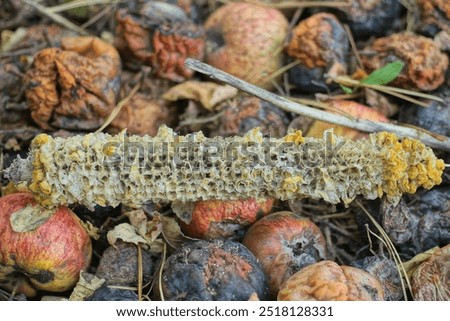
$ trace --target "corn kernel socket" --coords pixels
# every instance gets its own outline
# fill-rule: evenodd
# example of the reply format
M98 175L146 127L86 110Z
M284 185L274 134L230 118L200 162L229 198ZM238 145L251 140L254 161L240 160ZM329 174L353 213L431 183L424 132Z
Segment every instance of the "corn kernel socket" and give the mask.
M334 204L342 201L347 204L359 195L371 200L386 194L388 201L396 204L403 193L414 193L418 187L430 188L440 183L445 163L434 155L433 150L417 140L408 138L399 139L395 134L383 132L372 134L367 138L353 141L334 135L331 131L326 131L323 138L303 137L300 131L292 132L281 138L264 137L257 127L242 136L206 138L200 131L182 137L166 126L161 126L156 137L127 135L124 131L114 136L103 133L94 133L66 138L53 138L44 134L37 136L31 144L30 156L27 160L17 159L5 173L16 183L19 189L31 191L42 205L50 207L57 205L79 203L91 209L96 205L105 206L116 206L121 203L138 208L147 202L192 202L202 200L232 200L248 198L262 199L268 197L283 200L306 198L321 199Z

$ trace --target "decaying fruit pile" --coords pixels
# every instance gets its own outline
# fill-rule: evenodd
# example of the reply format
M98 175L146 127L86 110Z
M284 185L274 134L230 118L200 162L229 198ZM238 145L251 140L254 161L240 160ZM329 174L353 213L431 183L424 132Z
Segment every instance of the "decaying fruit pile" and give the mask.
M369 134L284 111L271 104L197 74L183 64L187 58L197 59L274 93L351 118L398 123L432 132L435 137L450 137L450 4L443 0L326 1L328 6L301 1L265 0L247 2L191 0L93 2L88 8L66 0L31 1L5 0L0 10L0 113L1 169L7 169L17 157L27 158L30 147L54 142L46 136L65 138L101 131L105 133L155 136L165 124L181 136L201 130L206 137L251 136L257 126L261 134L300 145L305 137L322 137L329 128L346 139L376 145ZM76 146L66 146L63 152L41 152L30 164L39 170L16 171L14 181L33 181L26 191L2 173L0 207L0 300L418 300L450 300L450 176L442 164L450 162L450 152L438 149L432 151L414 140L398 141L395 136L382 134L392 150L384 158L395 171L387 172L368 168L377 162L363 162L360 172L382 173L386 187L359 194L385 196L374 200L360 199L331 205L327 197L282 200L271 197L226 200L210 199L189 203L163 201L137 206L127 194L127 201L113 208L96 193L96 207L82 202L55 206L62 198L46 202L30 193L38 191L44 196L53 193L47 175L55 164L83 163L83 169L95 164ZM106 168L88 168L94 173L70 185L66 195L92 195L117 174L112 163ZM326 177L311 148L309 179L322 176L322 186L333 186L333 177ZM394 61L402 64L402 71L380 73L372 86L363 86L364 80ZM77 167L67 166L54 175L60 184L81 177L70 173ZM115 152L107 146L90 146L88 137L81 144L110 156ZM293 176L283 181L285 189L294 187L308 177ZM241 174L230 187L234 196L249 177ZM408 193L395 201L390 193L399 184ZM409 100L410 92L433 95L430 99ZM340 177L360 174L347 168L338 171ZM393 96L387 85L406 90ZM155 174L153 186L166 182ZM372 188L359 181L358 188ZM350 89L348 79L358 84ZM408 171L403 182L399 174ZM312 188L312 196L322 193ZM348 82L338 83L345 75Z

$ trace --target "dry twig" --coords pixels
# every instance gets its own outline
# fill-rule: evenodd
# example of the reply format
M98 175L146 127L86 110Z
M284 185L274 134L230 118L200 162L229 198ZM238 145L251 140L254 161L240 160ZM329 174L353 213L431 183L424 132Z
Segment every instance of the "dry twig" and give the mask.
M353 120L341 115L338 115L323 111L304 105L296 103L288 99L276 95L268 91L258 87L217 69L209 65L193 59L188 58L185 63L187 67L227 84L247 93L267 101L275 105L284 110L326 122L348 127L365 132L373 132L386 131L394 133L401 137L408 137L420 140L432 148L450 151L450 137L443 136L435 134L430 134L424 131L413 128L401 126L390 123L377 122L368 120L358 119Z

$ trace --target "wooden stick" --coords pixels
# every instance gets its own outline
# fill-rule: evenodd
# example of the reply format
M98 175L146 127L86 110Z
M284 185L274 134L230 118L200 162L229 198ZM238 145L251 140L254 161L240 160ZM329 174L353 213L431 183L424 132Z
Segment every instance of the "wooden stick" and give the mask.
M432 135L424 131L413 128L401 126L390 123L379 122L361 119L351 119L347 117L319 110L302 104L296 103L283 97L274 94L215 68L207 64L194 59L188 58L185 62L186 67L206 75L209 77L230 85L242 91L271 103L286 111L306 116L314 119L331 123L347 127L366 132L373 132L386 131L394 133L401 137L408 137L420 140L425 144L433 148L446 151L450 151L450 138L445 136L434 134Z

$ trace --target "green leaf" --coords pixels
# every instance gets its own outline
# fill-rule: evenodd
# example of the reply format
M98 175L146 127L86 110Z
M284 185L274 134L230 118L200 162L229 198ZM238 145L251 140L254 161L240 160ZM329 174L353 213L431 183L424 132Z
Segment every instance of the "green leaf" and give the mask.
M347 94L352 94L353 92L354 91L350 88L342 85L340 85L341 89Z
M365 78L366 79L361 80L361 83L367 84L380 85L384 85L394 80L400 73L404 66L404 62L396 61L391 63L390 63L383 67L379 69L374 71Z

